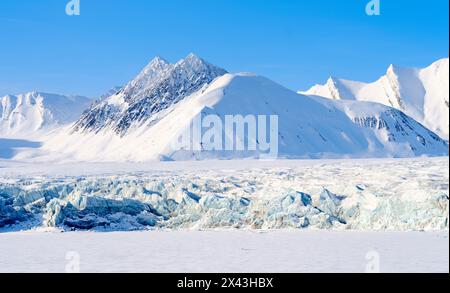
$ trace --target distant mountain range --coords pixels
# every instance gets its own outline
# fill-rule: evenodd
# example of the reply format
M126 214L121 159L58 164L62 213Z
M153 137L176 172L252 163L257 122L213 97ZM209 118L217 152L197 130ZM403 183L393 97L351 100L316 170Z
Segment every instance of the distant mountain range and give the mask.
M337 100L351 100L376 102L393 107L402 111L424 125L428 128L447 140L449 139L449 59L445 58L438 61L426 68L421 69L413 68L405 68L393 65L389 66L386 74L376 81L372 83L366 83L331 77L325 85L317 85L306 91L299 93L307 95L315 95Z
M29 139L38 137L58 127L71 123L77 119L90 104L92 100L86 97L74 96L66 96L36 92L25 93L27 94L13 95L9 95L4 97L0 97L0 137L7 137Z
M384 77L376 88L381 99L374 102L356 95L356 83L359 89L366 87L363 83L342 82L335 86L337 80L332 80L325 86L316 86L305 95L296 93L263 77L247 73L229 74L226 70L213 65L192 54L173 65L159 57L151 61L137 76L122 88L116 88L88 107L84 100L79 100L65 120L54 119L56 125L66 122L64 127L60 127L42 139L42 147L36 150L22 150L15 159L42 160L123 161L229 159L256 158L260 154L256 151L227 151L221 150L205 151L204 146L210 143L197 136L190 137L190 142L196 149L172 149L173 142L193 124L199 116L213 114L224 119L225 115L278 115L278 153L280 158L325 158L406 157L426 155L436 156L448 155L448 143L432 131L405 113L419 99L418 88L426 88L423 99L429 101L442 94L444 101L438 110L442 108L448 112L448 93L444 95L446 86L440 78L445 70L445 60L426 70L412 70L420 78L412 79L410 71L391 67L389 77ZM250 135L244 140L259 145L258 138ZM426 122L432 117L424 115L422 122ZM79 108L86 108L84 112L77 113ZM436 131L445 132L441 125Z

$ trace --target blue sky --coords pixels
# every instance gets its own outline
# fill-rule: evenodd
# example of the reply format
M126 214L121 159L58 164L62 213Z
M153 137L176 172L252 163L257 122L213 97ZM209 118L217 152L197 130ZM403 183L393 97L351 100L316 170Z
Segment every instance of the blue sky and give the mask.
M64 10L69 0L0 0L0 95L34 90L50 92L96 96L114 86L123 84L136 75L156 54L170 61L176 61L191 52L231 72L250 71L266 76L292 89L304 89L316 83L325 81L330 75L370 82L383 74L390 63L406 66L425 66L442 57L448 57L449 0L381 0L381 15L369 17L365 12L366 0L325 1L273 0L81 0L81 15L69 17Z

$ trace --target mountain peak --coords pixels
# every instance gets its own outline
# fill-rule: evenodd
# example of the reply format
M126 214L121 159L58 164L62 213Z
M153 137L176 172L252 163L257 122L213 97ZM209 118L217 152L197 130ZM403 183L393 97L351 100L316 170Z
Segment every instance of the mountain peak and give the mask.
M157 55L158 56L156 56L150 61L149 65L154 65L165 64L169 64L169 62L163 58Z
M333 76L330 76L327 81L327 84L335 84L338 80L339 79Z
M176 65L183 67L189 67L195 69L214 68L215 70L224 71L226 74L225 70L222 69L206 61L195 54L194 53L190 53L187 57L179 61Z
M166 69L170 64L169 62L159 56L157 56L151 60L149 64L145 67L142 73L147 74L151 72L160 71Z
M316 85L306 91L300 92L310 95L320 96L331 99L335 99L339 96L341 99L376 102L393 107L404 112L439 135L444 139L448 139L449 134L448 129L448 92L449 58L443 58L436 61L427 67L423 68L400 66L396 64L389 65L384 75L377 80L369 83L365 82L330 77L325 85Z
M199 61L204 62L204 60L196 55L197 54L191 53L184 59L187 61Z
M132 80L125 86L124 91L126 93L129 95L137 94L138 93L150 86L168 70L173 66L170 63L164 59L158 56L154 57L144 69Z
M204 60L193 53L190 53L187 57L178 61L176 65L184 67L185 66L192 67L196 67L208 65L208 63Z
M395 70L397 66L393 64L390 64L387 70L387 73L391 73L395 72Z
M387 75L391 75L392 74L397 75L402 73L403 72L413 71L416 69L414 68L410 68L402 67L398 65L394 64L390 64L390 65L387 70Z
M158 56L153 59L136 78L131 81L118 96L112 96L99 105L95 105L79 119L74 128L75 133L80 130L97 131L112 128L118 134L124 136L132 126L139 126L153 118L153 122L160 118L160 113L176 104L185 98L199 90L210 83L218 77L228 73L223 69L208 63L194 54L190 53L186 58L179 61L175 64L171 64Z
M185 58L181 60L175 64L173 68L175 72L182 73L186 78L190 79L197 75L198 77L203 76L207 76L215 78L223 75L229 72L206 61L203 59L192 53ZM208 83L213 80L209 80Z

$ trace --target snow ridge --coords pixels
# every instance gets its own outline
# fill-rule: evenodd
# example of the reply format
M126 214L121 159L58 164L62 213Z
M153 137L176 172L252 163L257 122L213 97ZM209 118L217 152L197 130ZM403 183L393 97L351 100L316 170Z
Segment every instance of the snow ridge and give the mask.
M402 111L435 132L447 141L449 137L449 59L444 58L423 69L413 68L405 68L394 65L390 65L385 75L373 83L365 83L336 78L330 78L325 85L316 85L306 91L298 93L309 95L315 95L337 100L352 100L376 102L393 107Z

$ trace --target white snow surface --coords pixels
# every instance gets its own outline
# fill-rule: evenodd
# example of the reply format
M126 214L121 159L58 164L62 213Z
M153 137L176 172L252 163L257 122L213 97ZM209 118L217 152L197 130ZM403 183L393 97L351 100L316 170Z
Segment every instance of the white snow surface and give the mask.
M28 232L0 234L0 273L40 273L47 272L58 273L73 272L73 259L79 260L79 273L211 273L331 273L355 273L374 272L370 269L374 256L379 262L379 271L383 273L449 273L449 243L448 232L354 232L292 231L270 232L234 231L215 231L203 232L181 231L122 232L108 233L56 233Z
M14 95L9 95L4 97L0 97L0 138L25 139L30 140L38 138L62 126L76 121L82 113L89 105L92 101L88 98L79 96L64 96L60 95L36 92L31 92L26 94Z
M143 164L99 164L89 163L54 165L32 164L8 160L0 162L0 230L4 232L48 228L67 230L120 231L166 229L185 230L224 229L266 230L281 229L320 230L405 231L448 231L449 201L449 157L437 158L349 160L275 161L268 162L247 160L237 161L162 162Z
M323 85L316 85L306 91L298 92L302 94L320 96L336 100L352 100L376 102L393 107L402 111L445 139L448 140L449 136L449 58L444 58L423 69L419 68L405 68L395 65L391 65L384 76L372 83L366 83L348 80L332 77Z
M150 120L129 129L126 135L119 135L109 127L94 131L82 131L72 132L72 125L54 133L43 141L43 146L36 150L21 151L13 158L17 160L40 161L80 161L121 162L128 161L139 162L165 159L172 160L234 159L258 157L259 152L195 151L173 150L173 142L190 127L199 115L214 114L224 119L225 115L279 115L278 154L280 158L336 158L389 157L439 156L448 155L448 143L444 141L410 117L395 109L376 103L352 101L333 101L325 98L301 96L263 77L242 72L241 74L226 74L214 80L210 85L153 115ZM191 146L204 145L208 143L191 136ZM110 102L123 105L123 101L111 97ZM246 136L245 140L255 140L255 137Z

